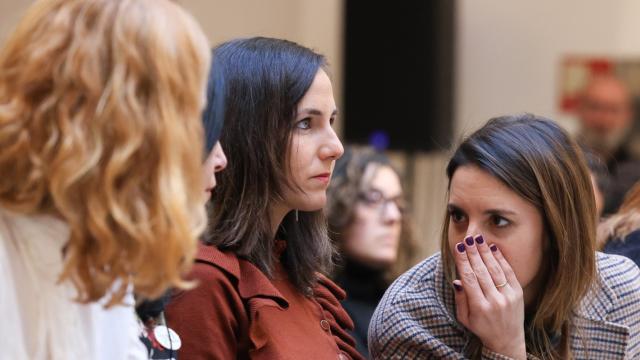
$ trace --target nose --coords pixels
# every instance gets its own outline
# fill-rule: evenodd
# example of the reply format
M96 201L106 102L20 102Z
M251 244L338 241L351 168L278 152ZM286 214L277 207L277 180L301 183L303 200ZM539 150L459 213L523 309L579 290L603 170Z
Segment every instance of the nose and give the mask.
M216 143L216 147L214 159L214 172L218 172L221 171L226 168L227 164L227 159L220 142Z
M467 229L467 231L465 237L470 236L475 236L481 234L482 234L482 229L480 225L478 223L471 221L470 220Z
M324 144L321 146L319 155L322 160L336 160L341 157L344 152L344 148L340 140L335 132L333 128L329 127L328 132L327 138Z
M402 213L399 208L397 204L393 201L389 201L384 205L383 209L382 218L385 224L393 224L401 221L402 217Z

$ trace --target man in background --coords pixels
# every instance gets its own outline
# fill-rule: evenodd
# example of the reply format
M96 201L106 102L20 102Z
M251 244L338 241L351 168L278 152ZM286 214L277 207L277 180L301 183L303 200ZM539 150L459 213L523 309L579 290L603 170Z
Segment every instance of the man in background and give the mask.
M583 145L591 149L606 165L610 173L609 189L605 189L605 198L604 215L615 212L621 203L625 194L636 181L640 180L640 143L633 133L634 118L633 103L629 91L622 81L611 75L602 75L594 77L585 87L580 97L577 112L580 123L579 139Z

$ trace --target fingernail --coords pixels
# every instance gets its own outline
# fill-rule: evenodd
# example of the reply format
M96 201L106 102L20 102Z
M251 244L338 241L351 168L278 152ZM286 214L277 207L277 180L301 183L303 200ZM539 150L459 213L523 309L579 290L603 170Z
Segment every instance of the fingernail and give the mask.
M456 247L458 251L458 252L463 253L464 253L465 249L465 247L463 243L458 243L456 246Z
M492 252L496 252L498 249L496 245L494 244L493 243L490 247L490 248Z
M465 238L465 241L468 246L472 246L474 244L474 240L472 236L469 236Z
M457 284L458 283L453 283L453 286L455 290L459 292L463 290L461 285Z
M475 239L476 243L479 244L483 244L484 242L483 236L482 235L478 235Z

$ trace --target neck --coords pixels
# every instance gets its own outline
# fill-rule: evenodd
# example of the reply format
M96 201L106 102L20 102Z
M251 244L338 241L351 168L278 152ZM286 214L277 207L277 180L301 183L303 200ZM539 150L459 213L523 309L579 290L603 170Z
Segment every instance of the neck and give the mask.
M526 307L534 306L536 301L545 281L546 281L547 277L547 271L540 270L534 278L523 290L523 298L525 306Z
M289 208L280 204L275 204L270 207L269 212L270 219L271 225L271 232L272 238L275 238L278 229L284 218L292 209Z

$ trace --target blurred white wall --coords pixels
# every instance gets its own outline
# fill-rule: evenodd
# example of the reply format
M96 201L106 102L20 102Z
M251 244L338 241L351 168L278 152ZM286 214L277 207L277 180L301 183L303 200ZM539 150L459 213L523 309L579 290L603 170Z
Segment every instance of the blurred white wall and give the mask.
M595 0L542 0L536 1L458 0L457 17L455 131L456 135L470 132L493 116L524 111L554 118L571 130L576 126L567 118L561 118L556 110L558 87L557 71L561 60L565 54L632 56L640 56L640 2L633 0L599 1Z
M213 45L232 38L258 36L265 36L289 39L311 48L325 55L329 63L337 103L340 108L342 104L342 27L343 0L324 0L320 1L308 0L176 0L185 8L196 17ZM0 0L0 42L4 41L33 0ZM339 120L337 124L339 131L341 127Z

